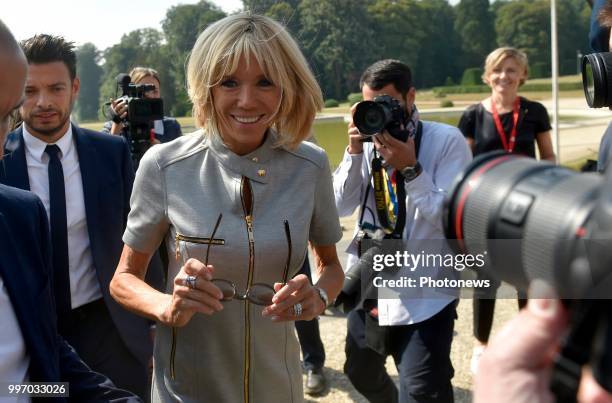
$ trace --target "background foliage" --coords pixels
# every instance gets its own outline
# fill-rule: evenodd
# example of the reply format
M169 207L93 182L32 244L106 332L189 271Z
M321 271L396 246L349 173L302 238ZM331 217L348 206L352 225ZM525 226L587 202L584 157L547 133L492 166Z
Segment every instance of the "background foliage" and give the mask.
M499 46L509 45L523 49L529 56L532 77L550 76L550 4L548 0L498 0L492 3L487 0L461 0L455 7L442 0L243 0L245 9L267 14L285 24L301 47L323 90L324 98L345 101L350 93L359 92L359 76L370 63L383 58L401 59L412 67L416 88L428 88L462 82L467 69L481 68L487 53ZM221 9L206 0L201 0L198 4L177 5L168 9L160 31L153 29L135 30L123 36L120 42L104 50L97 49L91 43L80 46L78 56L82 88L76 110L81 121L101 117L99 105L115 96L117 75L139 65L156 68L161 76L161 88L167 115L183 116L192 112L185 88L185 62L198 34L213 22L227 15ZM590 10L585 0L561 0L557 2L560 70L561 75L576 74L578 52L588 53L587 33ZM480 84L474 70L469 75L473 84Z

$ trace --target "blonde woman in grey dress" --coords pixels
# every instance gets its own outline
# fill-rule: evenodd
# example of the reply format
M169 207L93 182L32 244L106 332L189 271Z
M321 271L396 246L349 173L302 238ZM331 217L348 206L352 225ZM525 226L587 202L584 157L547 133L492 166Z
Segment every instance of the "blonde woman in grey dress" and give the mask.
M190 56L187 69L188 90L199 131L151 148L142 159L135 181L127 227L124 236L125 247L110 289L114 297L125 308L157 321L152 395L153 401L216 402L297 402L303 400L299 349L292 321L314 319L339 292L344 278L334 244L342 237L333 197L329 164L323 149L302 140L308 137L316 111L322 106L321 91L296 43L280 24L264 16L242 14L230 16L211 25L199 36ZM163 241L169 254L168 282L165 294L152 289L143 281L150 257ZM313 287L303 274L295 277L311 243L319 278Z

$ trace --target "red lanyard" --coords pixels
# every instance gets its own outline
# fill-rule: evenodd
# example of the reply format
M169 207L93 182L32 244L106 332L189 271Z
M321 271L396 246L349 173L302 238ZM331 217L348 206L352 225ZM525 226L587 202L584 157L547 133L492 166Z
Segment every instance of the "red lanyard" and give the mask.
M502 124L493 99L491 99L491 107L497 131L502 143L503 147L508 153L512 153L515 145L517 128L519 113L520 101L519 97L516 97L513 107L513 125L510 136L509 140L508 140L504 129Z

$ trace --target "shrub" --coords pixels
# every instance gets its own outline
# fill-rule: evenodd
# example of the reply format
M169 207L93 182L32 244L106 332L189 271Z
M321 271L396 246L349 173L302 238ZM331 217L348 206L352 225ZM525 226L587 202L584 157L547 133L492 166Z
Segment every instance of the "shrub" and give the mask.
M338 107L339 106L339 102L336 100L331 98L326 100L325 99L324 106L328 108L334 107Z
M453 107L454 106L454 102L453 104L452 100L442 100L440 103L440 107L445 108L449 107Z
M434 87L432 91L435 97L438 98L442 98L446 97L446 93L445 88L447 87Z
M347 100L351 106L354 104L363 100L363 97L361 93L351 93L347 96Z
M547 63L541 62L536 62L530 67L529 76L532 78L543 78L550 77L551 70Z
M455 85L455 83L453 79L449 76L447 76L445 82L444 86L451 86Z
M461 81L461 86L470 86L479 85L482 83L482 79L483 69L479 67L475 67L473 68L469 68L464 71Z

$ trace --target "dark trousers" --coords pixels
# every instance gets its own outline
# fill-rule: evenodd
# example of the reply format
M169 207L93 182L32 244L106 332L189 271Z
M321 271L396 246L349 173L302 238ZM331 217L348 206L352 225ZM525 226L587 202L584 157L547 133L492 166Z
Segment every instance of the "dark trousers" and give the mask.
M365 312L359 309L351 311L348 316L348 330L345 348L346 356L344 370L354 387L372 403L417 402L453 402L453 391L451 382L454 372L450 358L451 345L456 314L456 303L452 302L440 312L427 320L413 325L393 326L390 331L390 351L399 373L400 387L399 393L394 383L387 373L385 367L386 357L367 347L365 341Z
M485 344L488 343L494 317L495 300L497 291L500 285L500 281L486 277L490 280L491 286L485 291L481 291L473 298L473 335L478 341ZM520 310L525 307L527 303L526 293L518 292L518 306Z
M304 364L304 369L309 370L321 369L325 361L325 350L320 335L318 318L308 321L295 321L295 325L302 352ZM312 279L310 271L310 267L308 257L306 257L303 265L298 274L306 274L312 284Z
M65 338L74 348L83 361L93 370L107 376L119 388L127 390L140 396L143 400L148 401L150 394L150 388L147 368L129 351L118 332L102 299L98 300L72 310L71 330Z

